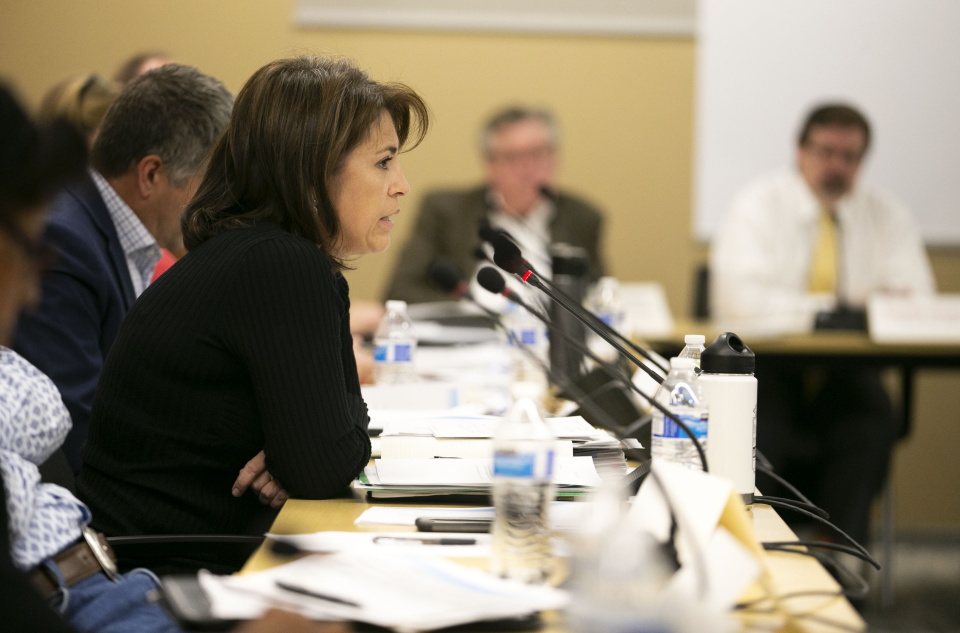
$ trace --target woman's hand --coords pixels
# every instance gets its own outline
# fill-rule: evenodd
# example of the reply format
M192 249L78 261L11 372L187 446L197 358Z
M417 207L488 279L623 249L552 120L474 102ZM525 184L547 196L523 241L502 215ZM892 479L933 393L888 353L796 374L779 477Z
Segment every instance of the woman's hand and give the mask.
M266 468L264 451L261 451L240 470L239 475L233 486L232 495L239 498L248 488L252 488L259 496L259 501L264 505L268 505L275 509L281 508L289 496L278 481L273 478Z

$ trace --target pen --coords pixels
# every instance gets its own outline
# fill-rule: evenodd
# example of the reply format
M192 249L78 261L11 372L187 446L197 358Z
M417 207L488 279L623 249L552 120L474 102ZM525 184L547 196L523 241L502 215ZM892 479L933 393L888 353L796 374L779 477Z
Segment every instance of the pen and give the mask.
M396 537L380 536L373 539L374 544L384 541L388 542L392 541L404 543L416 543L426 545L476 545L476 539L442 538L437 539Z
M279 588L291 592L322 600L339 604L356 608L361 608L360 604L343 599L315 592L298 586L287 584L276 580L275 585Z

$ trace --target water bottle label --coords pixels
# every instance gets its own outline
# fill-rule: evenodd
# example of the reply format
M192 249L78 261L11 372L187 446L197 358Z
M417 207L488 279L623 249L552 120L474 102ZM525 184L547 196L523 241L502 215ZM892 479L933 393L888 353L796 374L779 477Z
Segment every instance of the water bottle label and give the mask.
M374 361L380 363L399 363L412 361L412 345L408 343L397 343L393 344L386 344L376 345L374 349Z
M508 453L498 452L494 454L494 477L529 478L551 478L553 472L554 450L549 450L544 455L545 459L539 464L535 453Z
M523 344L528 346L532 346L537 344L537 331L534 329L525 329L521 331L520 339Z
M653 434L658 437L670 439L689 439L687 433L671 419L665 416L658 414L655 419ZM706 439L708 434L708 413L699 414L671 412L673 413L688 426L698 440Z

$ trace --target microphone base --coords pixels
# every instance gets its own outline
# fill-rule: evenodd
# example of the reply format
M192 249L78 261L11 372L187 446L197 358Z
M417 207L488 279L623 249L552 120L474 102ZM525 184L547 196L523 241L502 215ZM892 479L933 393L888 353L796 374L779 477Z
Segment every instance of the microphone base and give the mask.
M855 309L846 307L842 307L832 311L822 311L817 313L815 318L814 327L815 331L827 330L854 331L867 331L867 317L865 309Z

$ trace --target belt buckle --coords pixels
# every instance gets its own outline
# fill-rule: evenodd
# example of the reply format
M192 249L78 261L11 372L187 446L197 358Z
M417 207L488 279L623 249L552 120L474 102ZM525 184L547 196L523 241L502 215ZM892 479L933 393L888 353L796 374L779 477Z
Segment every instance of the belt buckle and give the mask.
M119 581L119 576L118 569L114 561L101 541L98 534L93 530L85 526L82 530L83 536L101 567L107 576L113 581Z

